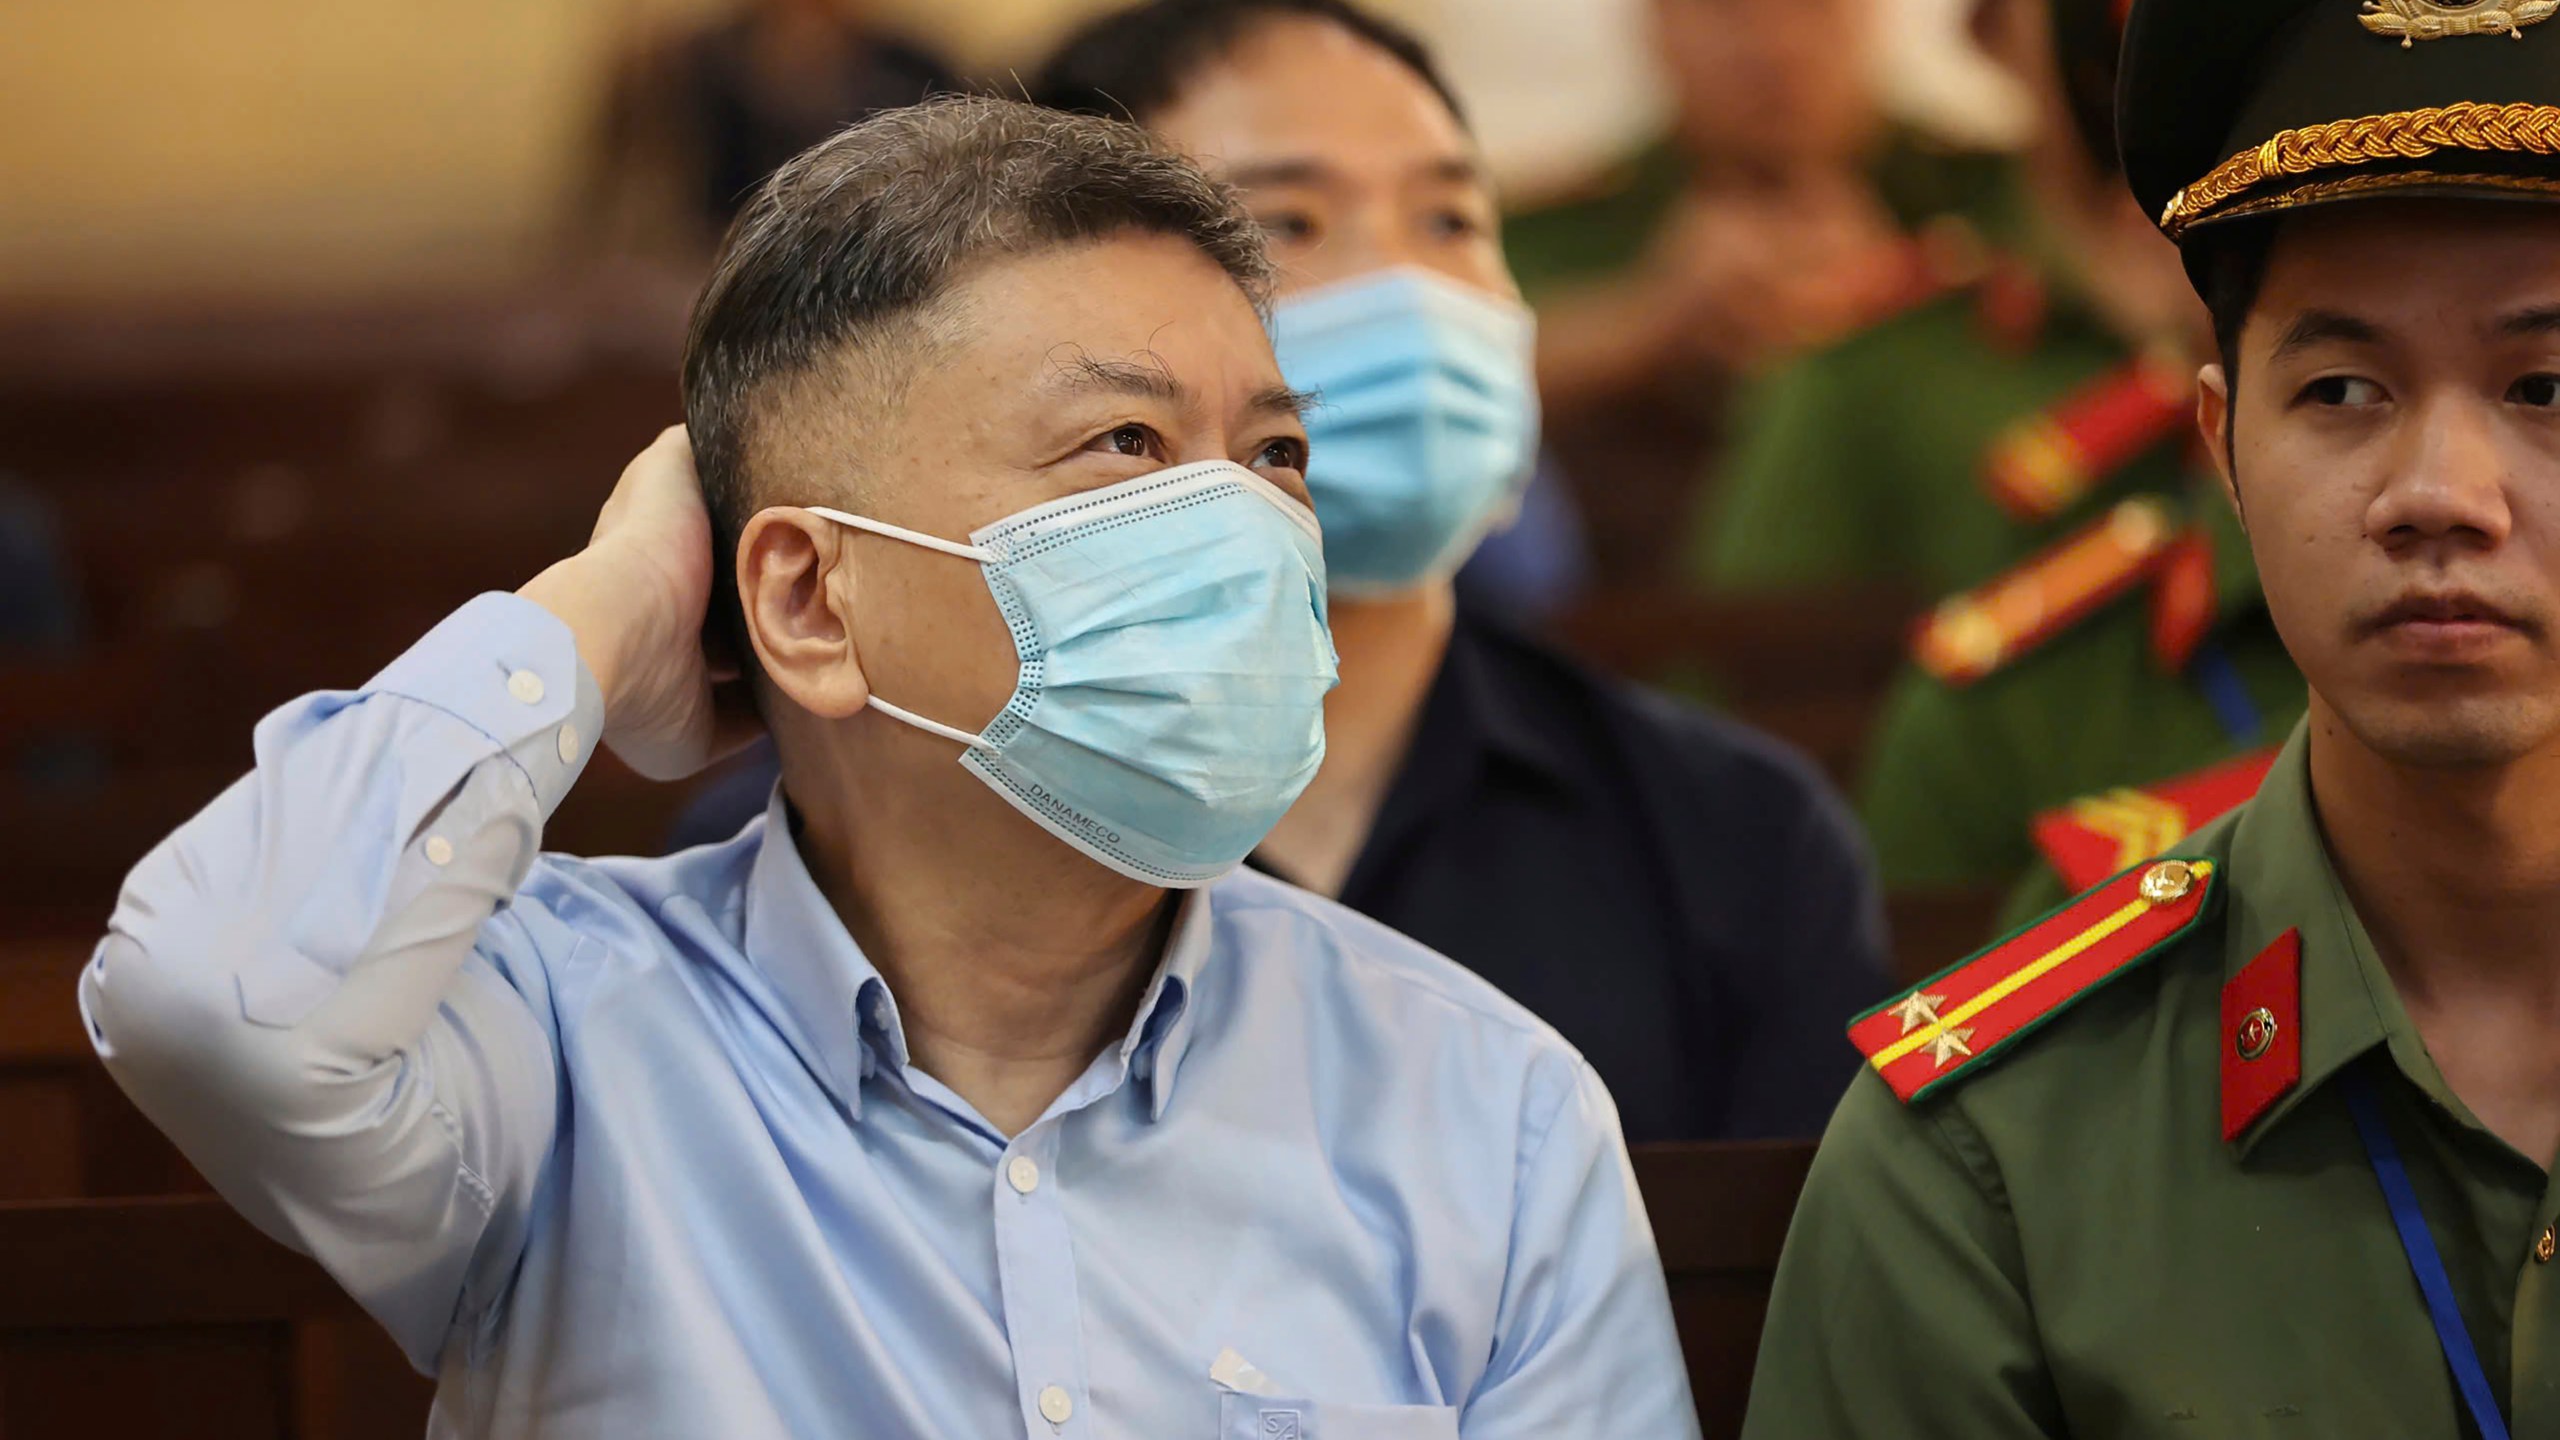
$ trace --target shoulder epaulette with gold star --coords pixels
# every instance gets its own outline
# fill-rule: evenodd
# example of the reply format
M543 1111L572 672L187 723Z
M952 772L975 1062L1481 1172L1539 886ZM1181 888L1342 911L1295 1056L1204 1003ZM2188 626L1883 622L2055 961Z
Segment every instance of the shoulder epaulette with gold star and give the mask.
M1913 656L1924 670L1950 686L1964 686L1986 677L2152 577L2177 541L2176 523L2166 503L2152 496L2138 496L2125 500L2090 526L1978 588L1947 599L1922 621L1913 638Z
M2030 825L2036 845L2066 887L2076 892L2097 884L2107 876L2161 852L2253 797L2281 751L2273 746L2173 780L2138 788L2120 788L2089 796L2037 816Z
M1907 1103L1980 1068L2032 1031L2124 973L2186 930L2203 914L2215 874L2212 861L2168 859L2127 871L2025 929L1851 1022L1848 1036L1897 1096Z

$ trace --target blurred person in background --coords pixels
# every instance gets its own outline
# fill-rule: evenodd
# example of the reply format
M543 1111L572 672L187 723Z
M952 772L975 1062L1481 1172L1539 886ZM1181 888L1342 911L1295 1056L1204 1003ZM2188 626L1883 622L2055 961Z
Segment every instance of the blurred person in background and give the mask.
M1678 537L1721 436L1735 379L1756 367L1902 309L1961 276L1979 248L1945 225L1930 245L1910 236L1938 216L1969 214L1988 191L1989 161L1935 154L1883 116L1876 81L1882 0L1650 0L1651 31L1674 104L1668 132L1576 193L1547 197L1507 219L1505 240L1541 322L1539 377L1556 454L1589 521L1597 560L1614 579L1677 561Z
M1455 958L1543 1016L1594 1060L1636 1142L1812 1134L1852 1073L1839 1022L1885 988L1878 910L1860 843L1839 801L1805 763L1773 742L1667 700L1596 677L1456 602L1449 575L1515 496L1538 430L1529 331L1494 228L1495 201L1457 108L1416 41L1340 0L1158 0L1096 21L1066 43L1033 84L1034 97L1065 108L1133 115L1236 187L1269 236L1282 281L1274 328L1283 374L1319 398L1309 413L1310 486L1323 527L1344 683L1327 701L1328 758L1311 787L1255 853L1254 864L1347 904ZM729 780L696 833L725 836L763 805L771 772Z
M1891 892L1999 890L2040 863L2031 823L2039 813L2109 787L2154 783L2277 741L2301 712L2305 694L2260 601L2247 546L2194 441L2188 378L2210 343L2209 327L2171 247L2129 198L2117 163L2110 107L2121 21L2118 0L1983 0L1977 19L1986 48L2031 84L2044 120L2021 166L2029 212L2022 245L1979 284L1860 334L1776 374L1755 399L1697 556L1702 583L1720 593L1789 594L1891 582L1935 603L1877 723L1860 802ZM2156 809L2141 813L2146 836L2164 824Z
M510 593L471 600L363 689L306 696L258 727L256 769L139 864L79 991L107 1069L251 1220L324 1264L440 1383L436 1436L1274 1435L1529 1437L1698 1433L1660 1265L1605 1088L1554 1031L1465 971L1341 907L1236 867L1317 770L1335 664L1302 425L1263 326L1271 274L1259 227L1226 190L1131 126L990 99L887 111L787 164L733 227L699 306L683 369L686 419L628 467L584 548ZM739 734L705 635L730 639L785 769L766 816L724 845L658 861L538 855L541 832L601 741L644 776L682 776Z
M790 157L867 115L959 88L959 79L939 55L881 25L865 0L745 0L733 12L675 37L643 41L623 58L608 88L585 205L587 223L607 227L629 223L617 210L634 206L660 214L637 224L671 229L665 248L697 259L729 224L755 185Z
M1496 201L1459 108L1416 40L1341 0L1157 0L1097 21L1066 42L1034 83L1035 98L1073 109L1128 113L1236 187L1269 236L1282 281L1273 330L1284 376L1312 393L1310 482L1333 571L1332 619L1345 681L1327 703L1328 761L1256 854L1256 865L1348 904L1455 958L1537 1011L1594 1060L1637 1141L1790 1135L1815 1127L1844 1080L1826 1023L1881 983L1880 932L1861 845L1836 798L1798 757L1738 727L1594 675L1454 600L1448 577L1513 497L1539 428L1530 331L1496 228Z

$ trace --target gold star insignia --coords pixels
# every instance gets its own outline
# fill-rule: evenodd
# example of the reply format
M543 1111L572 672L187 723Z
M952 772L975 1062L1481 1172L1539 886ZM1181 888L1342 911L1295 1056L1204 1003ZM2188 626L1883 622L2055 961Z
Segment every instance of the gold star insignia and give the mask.
M1937 1007L1945 1002L1945 996L1922 993L1915 993L1893 1007L1894 1012L1901 1022L1901 1033L1906 1036L1919 1027L1940 1023Z
M1942 1069L1956 1056L1970 1057L1973 1053L1967 1041L1974 1032L1970 1027L1942 1031L1929 1042L1929 1048L1935 1067Z

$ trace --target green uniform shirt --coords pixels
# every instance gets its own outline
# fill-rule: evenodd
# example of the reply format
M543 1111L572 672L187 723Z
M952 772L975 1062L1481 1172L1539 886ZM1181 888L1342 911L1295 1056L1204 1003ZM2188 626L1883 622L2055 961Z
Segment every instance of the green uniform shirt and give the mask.
M1742 403L1736 442L1692 546L1692 575L1709 592L1754 594L1899 581L1927 601L1979 585L2087 524L2129 494L2185 494L2193 480L2178 444L2156 445L2050 520L2026 525L2001 508L1983 482L1989 455L2011 425L2039 414L2133 358L2125 343L2075 309L2055 313L2029 343L2012 346L1994 335L1975 292L1944 296L1771 373Z
M2176 778L2245 750L2272 744L2290 730L2308 702L2305 689L2265 610L2245 538L2219 492L2190 499L2191 511L2213 536L2221 614L2208 642L2245 691L2258 726L2241 731L2211 701L2192 664L2184 674L2166 671L2152 655L2147 590L2127 595L2008 666L1966 687L1952 687L1915 668L1907 668L1888 695L1871 744L1858 803L1889 891L1932 891L2006 887L2043 868L2028 827L2034 815L2095 792ZM2048 890L2029 917L2064 898Z
M2017 1440L2021 1437L2449 1437L2471 1434L2429 1318L2338 1085L2352 1065L2369 1075L2413 1180L2472 1337L2517 1436L2560 1436L2560 1270L2537 1257L2537 1240L2560 1216L2560 1195L2541 1165L2487 1132L2441 1079L2327 859L2311 800L2305 735L2298 731L2256 800L2175 851L2217 862L2206 906L2192 927L1998 1054L1905 1107L1872 1072L1854 1084L1830 1126L1789 1235L1760 1353L1746 1440ZM2223 1140L2219 1086L2231 1038L2220 1013L2224 982L2290 928L2301 935L2300 1080L2232 1144Z
M1644 258L1656 232L1690 185L1692 163L1671 138L1661 136L1622 160L1582 192L1509 213L1503 219L1503 244L1513 274L1532 304L1575 282L1603 279L1632 267ZM2001 156L1936 148L1907 131L1896 131L1879 152L1869 170L1885 206L1908 229L1945 215L1961 218L1984 233L2005 235L2013 226L2016 200L2008 162Z
M2131 494L2169 496L2214 533L2220 619L2212 641L2261 720L2253 731L2236 727L2211 700L2196 671L2168 673L2150 656L2148 590L2133 592L1969 687L1953 688L1912 667L1890 690L1869 746L1859 798L1886 889L1897 892L2011 888L2038 867L2028 823L2043 810L2099 790L2180 776L2284 734L2305 705L2301 683L2262 609L2246 542L2210 474L2191 465L2182 435L2151 446L2049 521L2025 524L1997 504L1983 481L1990 456L2009 429L2131 361L2128 345L2079 308L2062 307L2027 348L2004 346L1985 325L1975 296L1952 295L1877 327L1773 375L1752 405L1720 498L1694 548L1695 574L1714 593L1762 593L1896 581L1926 603L1990 582L2080 530Z

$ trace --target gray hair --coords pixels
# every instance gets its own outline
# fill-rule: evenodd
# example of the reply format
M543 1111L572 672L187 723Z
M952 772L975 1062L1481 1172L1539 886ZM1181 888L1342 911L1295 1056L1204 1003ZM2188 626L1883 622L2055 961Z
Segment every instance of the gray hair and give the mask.
M691 321L682 370L683 405L719 549L715 607L733 626L738 618L731 554L756 505L751 441L755 410L778 390L923 319L966 269L985 260L1136 232L1185 238L1228 273L1259 310L1267 307L1272 279L1260 229L1229 190L1134 125L991 98L953 96L881 113L798 155L761 185L727 234ZM886 386L908 366L866 366Z

